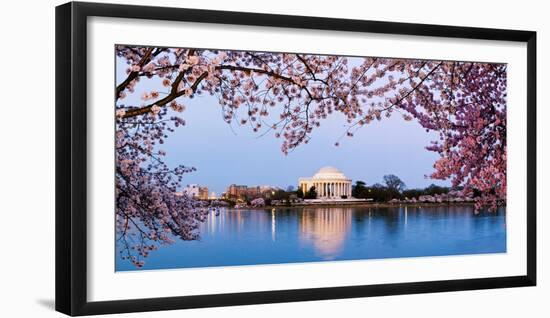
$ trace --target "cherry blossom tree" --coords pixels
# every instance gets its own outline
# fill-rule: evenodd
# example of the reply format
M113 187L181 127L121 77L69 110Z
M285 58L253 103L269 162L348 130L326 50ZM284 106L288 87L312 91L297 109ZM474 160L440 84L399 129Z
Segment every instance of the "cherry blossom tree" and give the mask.
M265 205L265 200L262 198L256 198L250 202L251 206L256 207L264 207Z
M174 195L184 174L193 171L192 167L168 167L162 159L166 155L161 146L170 133L186 122L181 116L185 109L185 100L209 94L218 100L225 122L245 126L262 136L270 134L281 139L281 151L285 154L310 141L313 131L335 112L345 115L345 128L335 136L334 145L339 147L343 138L353 137L357 130L373 121L397 114L407 121L414 120L427 131L434 131L439 136L426 148L439 155L430 178L451 180L453 187L462 188L463 193L476 193L476 211L484 207L494 208L506 198L506 64L366 57L362 58L325 55L207 50L153 47L116 46L116 56L127 63L126 78L116 85L116 175L117 227L125 248L120 252L138 266L143 265L143 258L159 244L170 243L172 235L184 239L196 239L198 226L209 209L204 204L183 196ZM129 95L140 96L141 103L125 103ZM157 87L154 91L143 87Z

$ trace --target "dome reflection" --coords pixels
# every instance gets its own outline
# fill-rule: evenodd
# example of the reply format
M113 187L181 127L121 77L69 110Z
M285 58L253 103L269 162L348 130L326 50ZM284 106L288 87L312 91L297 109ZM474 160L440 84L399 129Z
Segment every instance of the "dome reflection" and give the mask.
M342 252L347 234L351 227L352 219L352 210L349 208L317 208L313 209L304 209L300 219L300 242L312 245L319 256L326 260L330 260L334 259Z

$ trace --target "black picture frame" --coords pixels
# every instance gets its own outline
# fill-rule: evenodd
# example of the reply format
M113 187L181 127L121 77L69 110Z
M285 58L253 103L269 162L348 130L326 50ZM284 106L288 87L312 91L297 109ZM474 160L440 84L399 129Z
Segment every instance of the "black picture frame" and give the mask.
M526 286L536 286L536 32L511 30L357 20L189 9L160 7L71 2L56 7L56 199L56 291L55 302L56 310L69 315L85 315L254 304L392 295L441 292ZM527 204L526 208L527 226L527 274L522 276L450 280L343 287L317 288L207 295L88 302L87 297L87 128L86 107L87 83L87 18L92 16L243 25L377 33L386 34L525 42L527 46L527 165Z

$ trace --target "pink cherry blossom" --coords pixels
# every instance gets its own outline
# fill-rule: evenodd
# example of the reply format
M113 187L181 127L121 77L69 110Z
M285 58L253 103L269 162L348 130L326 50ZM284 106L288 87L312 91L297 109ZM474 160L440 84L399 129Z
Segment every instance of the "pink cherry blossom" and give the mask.
M157 105L153 105L151 109L151 112L156 115L157 114L161 111L161 108Z

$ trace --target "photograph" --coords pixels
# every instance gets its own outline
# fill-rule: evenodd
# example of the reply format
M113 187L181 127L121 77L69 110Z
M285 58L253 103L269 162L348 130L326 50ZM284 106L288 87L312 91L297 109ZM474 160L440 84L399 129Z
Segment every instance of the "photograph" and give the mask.
M424 59L420 57L349 56L316 54L304 52L267 52L232 49L190 48L115 44L115 100L114 104L115 150L115 271L125 271L384 259L507 253L506 209L507 151L507 64L497 61L464 61Z

